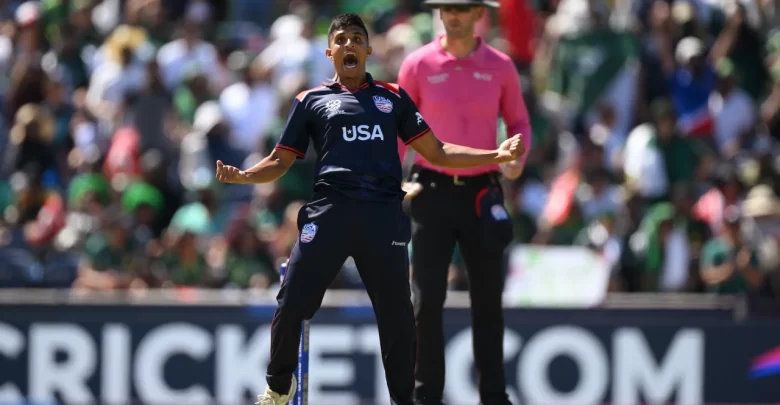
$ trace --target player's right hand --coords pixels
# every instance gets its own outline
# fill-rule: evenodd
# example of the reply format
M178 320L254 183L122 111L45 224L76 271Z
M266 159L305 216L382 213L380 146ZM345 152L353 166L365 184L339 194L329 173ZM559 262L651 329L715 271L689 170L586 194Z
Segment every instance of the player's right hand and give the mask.
M240 184L245 183L245 173L239 169L233 166L228 165L224 165L222 161L218 160L216 163L216 177L218 181L225 183L229 183Z
M504 163L517 160L526 152L522 140L522 134L517 134L501 143L498 149L497 163Z

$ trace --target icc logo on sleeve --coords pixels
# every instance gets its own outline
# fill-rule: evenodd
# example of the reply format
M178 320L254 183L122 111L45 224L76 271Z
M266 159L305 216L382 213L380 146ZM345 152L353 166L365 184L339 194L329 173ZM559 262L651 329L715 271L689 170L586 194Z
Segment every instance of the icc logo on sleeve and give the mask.
M389 99L379 96L373 96L373 99L378 110L385 113L391 113L393 109L393 104Z
M415 114L416 114L417 121L416 121L418 126L422 124L423 120L423 117L420 112L416 112Z
M318 229L317 225L309 223L303 226L303 228L300 234L300 239L302 243L307 243L311 242L314 238Z

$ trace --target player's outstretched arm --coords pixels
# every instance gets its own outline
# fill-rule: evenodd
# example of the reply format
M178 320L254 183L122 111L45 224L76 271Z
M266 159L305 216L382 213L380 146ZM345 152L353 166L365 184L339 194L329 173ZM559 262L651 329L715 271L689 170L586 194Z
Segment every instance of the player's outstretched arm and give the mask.
M489 150L477 149L459 145L441 142L430 130L424 135L419 137L409 144L413 149L431 163L438 166L449 168L466 168L484 165L506 163L517 159L525 153L521 134L516 135L504 141L497 149Z
M272 182L281 177L286 173L295 161L297 157L293 152L278 148L273 150L271 154L254 166L246 170L241 170L233 166L225 165L220 161L217 161L216 173L216 177L220 182L238 184L252 184Z

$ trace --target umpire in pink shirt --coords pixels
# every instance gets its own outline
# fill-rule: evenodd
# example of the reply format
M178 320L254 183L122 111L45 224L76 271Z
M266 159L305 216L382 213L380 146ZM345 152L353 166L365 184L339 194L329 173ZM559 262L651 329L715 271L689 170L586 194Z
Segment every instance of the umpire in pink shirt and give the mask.
M504 207L504 198L499 181L501 175L510 179L519 178L531 144L530 126L517 71L510 57L491 47L475 35L475 26L489 7L498 7L497 2L481 0L428 0L424 4L439 9L446 33L407 57L399 71L399 85L407 91L432 129L442 140L476 148L491 149L497 146L498 116L503 117L509 134L522 134L526 152L519 160L502 167L496 165L467 169L446 170L434 166L418 155L405 188L409 191L409 212L413 220L412 265L413 298L418 332L415 402L421 405L439 405L443 403L444 377L444 346L442 314L447 288L448 269L457 242L467 267L472 305L473 345L480 398L483 405L510 405L506 390L503 363L503 336L504 324L502 304L504 250L512 239L512 223ZM399 143L399 153L403 161L406 149Z

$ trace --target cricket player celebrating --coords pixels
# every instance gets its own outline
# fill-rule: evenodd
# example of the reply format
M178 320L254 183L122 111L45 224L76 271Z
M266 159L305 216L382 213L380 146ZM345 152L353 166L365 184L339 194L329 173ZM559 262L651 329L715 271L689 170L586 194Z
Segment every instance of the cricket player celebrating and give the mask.
M319 87L299 93L292 107L283 135L272 153L252 168L243 170L217 162L216 178L225 183L265 183L281 178L298 158L303 158L311 142L317 154L314 196L300 211L298 217L299 237L289 259L289 266L278 295L278 307L273 316L271 336L271 356L266 375L268 389L258 397L260 405L285 405L294 396L297 385L293 373L297 365L298 347L302 321L310 319L320 307L324 294L347 258L353 257L373 305L378 325L382 354L391 401L398 405L412 405L416 338L409 281L407 244L411 237L410 221L403 212L402 170L397 148L397 137L431 162L444 167L461 168L514 161L525 152L519 134L502 143L498 149L482 150L441 142L434 135L405 91L394 84L375 81L365 70L366 59L372 53L366 28L360 17L354 14L342 14L333 19L328 33L329 47L324 53L334 63L336 76Z

